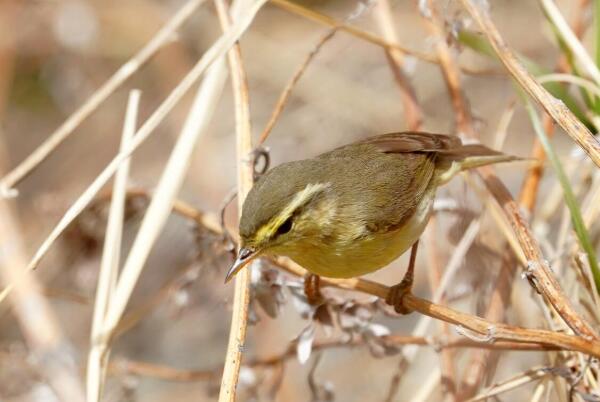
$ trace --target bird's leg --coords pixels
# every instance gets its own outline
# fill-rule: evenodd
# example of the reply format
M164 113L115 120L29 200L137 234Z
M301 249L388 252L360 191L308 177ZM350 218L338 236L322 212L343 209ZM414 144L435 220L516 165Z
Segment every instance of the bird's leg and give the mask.
M417 240L412 246L408 268L401 282L391 287L387 296L386 299L387 304L393 306L396 312L400 314L407 314L411 312L404 304L403 300L405 295L411 292L414 276L414 269L419 240Z
M304 292L307 299L308 303L314 306L317 306L323 303L324 299L320 289L320 277L317 275L311 273L307 273L304 277Z

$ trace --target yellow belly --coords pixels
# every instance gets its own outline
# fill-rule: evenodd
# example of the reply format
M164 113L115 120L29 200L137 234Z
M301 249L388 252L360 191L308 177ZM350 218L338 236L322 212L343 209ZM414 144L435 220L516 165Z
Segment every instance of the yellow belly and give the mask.
M352 242L343 247L317 246L311 246L310 250L286 250L289 257L312 273L322 276L336 278L348 278L360 276L377 270L387 265L399 257L418 240L425 228L430 216L436 188L432 188L425 194L414 215L398 230L382 234L374 234Z

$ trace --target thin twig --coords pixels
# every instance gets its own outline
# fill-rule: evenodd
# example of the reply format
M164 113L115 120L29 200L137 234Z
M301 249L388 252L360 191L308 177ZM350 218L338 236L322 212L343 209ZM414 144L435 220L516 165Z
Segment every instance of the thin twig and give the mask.
M268 121L258 140L258 146L262 145L267 139L284 109L293 91L300 79L304 74L310 64L311 64L322 49L324 45L332 39L341 27L335 24L332 28L327 30L319 39L316 44L306 56L286 85L279 97ZM368 8L364 7L354 12L346 18L346 22L357 17ZM296 7L296 5L292 5L292 7Z
M461 133L471 138L475 136L471 115L466 97L462 91L460 83L460 72L451 53L450 49L445 39L445 33L443 30L443 24L440 18L436 7L432 0L428 0L428 7L429 15L424 18L426 27L434 38L437 55L440 63L440 67L449 93L451 98L456 118L456 126Z
M437 56L440 62L440 68L451 100L454 113L456 126L459 132L470 138L475 138L476 134L473 125L473 121L467 99L461 88L460 72L458 68L454 57L446 41L443 22L440 17L436 5L433 1L428 0L426 5L427 9L427 14L422 16L427 28L434 40ZM442 362L446 368L445 372L452 368L452 360L450 356L446 355L442 355ZM459 399L457 395L456 382L452 381L454 386L451 390L450 396L455 400Z
M544 259L538 244L534 239L528 224L519 207L504 184L494 175L492 168L480 168L479 172L483 178L489 191L493 194L496 200L502 207L513 228L515 234L528 261L525 273L535 287L555 309L569 327L576 333L597 340L597 335L593 328L577 313L569 299L565 295L549 266L548 261Z
M533 215L541 180L544 170L544 163L546 155L539 139L535 137L530 157L538 162L529 167L521 188L518 202L531 217ZM512 279L514 275L516 261L506 255L501 266L499 275L494 288L491 299L484 317L493 321L502 320L510 295ZM494 356L487 352L479 352L474 354L468 366L464 371L463 381L461 385L461 392L463 397L473 395L484 374L484 367L489 366L489 362L494 360ZM543 123L546 134L550 138L554 133L554 123L550 115L544 114ZM574 22L575 30L582 35L582 28L581 18L579 18ZM557 65L557 70L562 71L565 64L559 61ZM577 15L581 17L581 11Z
M425 236L429 250L427 252L429 269L430 285L432 293L435 293L440 287L442 283L442 269L436 243L438 236L438 223L435 215L429 221ZM440 377L443 388L447 391L452 400L456 400L456 393L457 389L456 384L455 354L454 351L444 347L440 352L441 356L441 373ZM444 322L441 325L441 331L444 337L449 339L451 334L450 328L448 324ZM440 298L440 303L446 303L445 295Z
M390 68L401 91L403 109L407 127L411 130L417 131L421 128L423 114L415 93L415 91L408 78L405 72L404 65L404 55L402 51L398 49L386 49L386 54ZM389 42L395 44L399 44L398 36L395 29L391 12L391 8L388 0L381 0L376 3L375 14L384 38Z
M159 379L167 381L187 382L206 381L218 378L223 370L222 366L210 369L183 369L165 365L120 358L116 358L109 363L109 374L114 375L128 374ZM511 342L482 343L466 338L445 342L425 337L419 337L400 335L387 335L380 339L388 345L393 346L415 345L426 347L450 349L465 348L523 351L532 352L560 350L550 346L539 344L527 344ZM297 358L296 344L292 342L284 351L270 356L251 359L244 364L245 367L260 368L276 367L286 360ZM318 351L343 348L351 348L367 345L363 338L351 341L332 339L327 339L313 342L312 348L314 352Z
M461 326L483 336L491 336L491 341L510 341L528 343L536 343L556 347L561 349L578 351L595 356L600 356L600 342L582 336L565 334L546 330L528 329L488 321L482 318L459 312L444 306L439 305L417 297L413 295L405 295L406 306L412 310L433 318L442 320L448 323ZM365 293L385 299L390 287L368 280L359 278L337 279L322 277L321 286L328 286ZM221 234L221 228L216 217L198 211L186 203L180 201L174 205L174 211L200 224L204 222L211 222L206 228L216 234ZM284 270L298 277L304 277L306 270L286 257L275 257L268 259Z
M397 44L394 44L378 36L355 27L336 20L328 16L294 2L286 0L271 0L270 3L287 11L327 26L341 30L366 41L382 47L386 49L395 49L427 62L436 63L437 61L435 57L427 54L403 47Z
M468 402L474 402L488 399L505 392L510 391L534 381L538 380L546 376L550 375L548 370L544 368L538 368L529 370L510 379L494 385L490 387L475 397L468 399Z
M435 56L404 47L398 44L390 42L378 36L358 28L354 26L343 23L323 14L294 2L286 0L271 0L270 3L287 11L323 25L339 29L360 39L381 47L387 50L397 50L401 52L412 56L420 60L430 63L438 64L439 60ZM464 66L460 66L462 71L469 74L487 74L491 71L486 71L474 70ZM492 71L492 75L498 72Z
M531 153L531 158L539 162L529 167L520 192L519 202L531 216L536 204L539 187L544 171L544 163L546 156L542 144L536 136ZM544 129L548 137L552 137L554 133L554 123L550 116L544 114L543 121Z
M336 27L329 30L321 36L318 42L305 58L286 85L278 100L266 126L260 136L258 141L258 145L263 144L271 132L283 110L289 99L294 88L312 61L326 43L333 38L338 29L337 27Z

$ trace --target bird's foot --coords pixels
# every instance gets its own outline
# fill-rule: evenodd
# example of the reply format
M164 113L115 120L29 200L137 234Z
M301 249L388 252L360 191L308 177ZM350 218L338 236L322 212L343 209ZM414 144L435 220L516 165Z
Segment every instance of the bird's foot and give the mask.
M395 311L399 314L405 315L410 313L413 311L404 305L404 298L406 295L411 293L412 284L412 280L408 280L405 278L398 284L391 287L386 298L386 303L391 306L393 306Z
M320 277L317 275L311 273L307 273L304 277L304 292L306 297L309 304L316 306L323 304L324 300L325 300L321 292L320 287Z

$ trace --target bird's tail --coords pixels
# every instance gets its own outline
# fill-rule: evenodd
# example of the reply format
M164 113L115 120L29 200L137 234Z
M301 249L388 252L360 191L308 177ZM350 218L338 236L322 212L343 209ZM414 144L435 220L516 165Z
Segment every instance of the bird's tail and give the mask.
M450 180L453 176L462 171L497 163L516 161L522 161L528 159L502 153L491 149L481 144L469 144L446 150L437 153L436 168L436 174L439 184L444 184Z

